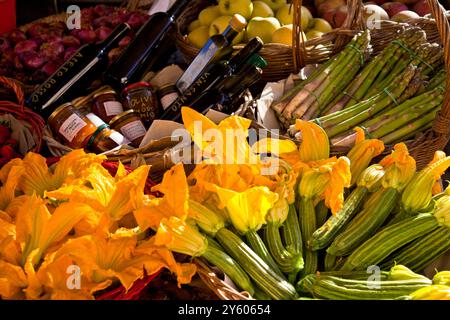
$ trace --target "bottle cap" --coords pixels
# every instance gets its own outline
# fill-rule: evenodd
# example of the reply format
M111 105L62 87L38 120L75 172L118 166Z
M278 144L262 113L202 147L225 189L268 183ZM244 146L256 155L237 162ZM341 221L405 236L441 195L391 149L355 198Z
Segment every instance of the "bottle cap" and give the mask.
M248 63L260 68L264 68L267 67L268 63L264 58L257 54L254 54L249 58Z
M234 14L229 24L231 28L239 32L243 31L247 24L246 20L242 15L238 14Z

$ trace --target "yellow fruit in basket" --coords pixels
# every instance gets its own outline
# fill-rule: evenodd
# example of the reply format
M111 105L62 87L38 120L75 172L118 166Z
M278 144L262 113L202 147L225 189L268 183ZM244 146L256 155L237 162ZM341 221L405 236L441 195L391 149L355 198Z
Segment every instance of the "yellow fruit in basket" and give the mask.
M289 25L285 25L279 28L273 33L272 38L272 43L286 44L287 45L292 46L292 38L293 26L294 25L290 24Z
M251 18L258 17L274 17L274 11L271 9L269 5L262 1L253 1L253 11L251 17Z
M253 9L253 3L249 0L219 0L219 7L221 15L227 15L231 16L235 14L239 14L243 16L246 20L250 19Z
M276 17L280 22L283 25L289 24L293 24L293 22L294 8L289 4L287 4L283 6L276 12ZM303 30L306 30L314 18L308 8L307 8L303 6L301 8L301 22Z
M221 16L219 6L209 6L201 11L199 14L198 19L200 21L201 25L208 26L218 17Z
M314 38L318 38L322 36L324 33L320 31L312 29L310 30L306 33L306 39L309 40Z
M320 18L314 18L310 26L311 29L325 33L331 32L333 29L329 22L324 19Z
M285 0L261 0L266 3L270 6L272 10L276 11L277 10L287 3L287 1Z
M207 26L200 26L188 34L188 41L196 47L200 49L201 48L205 45L209 38L209 27Z
M260 37L264 43L270 43L272 40L272 36L275 31L281 27L281 25L277 19L273 17L269 17L265 18L255 17L249 21L246 31L246 35L247 39L251 39L256 36Z
M229 23L232 18L231 16L220 16L213 21L209 27L209 35L210 37L216 34L222 33L227 27ZM241 31L236 37L233 41L232 44L234 45L242 42L244 38L244 31Z
M188 27L188 31L189 33L198 28L202 25L200 21L200 20L196 19L198 20L195 20L190 23Z

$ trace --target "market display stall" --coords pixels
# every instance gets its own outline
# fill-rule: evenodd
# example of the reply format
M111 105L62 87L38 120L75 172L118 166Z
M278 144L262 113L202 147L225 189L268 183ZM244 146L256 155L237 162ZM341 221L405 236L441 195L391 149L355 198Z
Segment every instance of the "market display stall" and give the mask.
M450 250L450 194L442 179L450 164L450 157L443 151L450 139L450 14L437 0L368 4L359 0L302 2L233 0L209 1L176 1L171 7L150 15L135 1L128 8L100 6L82 9L79 28L68 28L69 13L44 18L0 37L0 285L0 299L209 299L244 300L341 299L450 299L450 283L447 268L431 274L425 270Z

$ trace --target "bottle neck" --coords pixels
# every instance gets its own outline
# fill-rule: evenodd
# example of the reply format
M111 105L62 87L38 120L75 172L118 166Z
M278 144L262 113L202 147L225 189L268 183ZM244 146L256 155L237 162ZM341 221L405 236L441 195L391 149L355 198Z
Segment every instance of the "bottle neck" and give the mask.
M259 37L255 37L249 41L245 46L245 47L238 51L238 53L229 60L229 65L232 70L236 70L237 69L249 60L253 55L254 54L260 51L263 45L262 41Z
M181 14L189 3L191 1L187 0L177 0L171 7L167 12L170 17L174 19L177 19Z
M238 31L234 29L229 25L227 27L222 34L223 36L226 40L229 46L230 45L234 39L239 33Z
M108 37L97 45L101 54L106 54L114 48L117 47L118 43L126 36L131 29L129 25L126 23L121 23L114 29Z

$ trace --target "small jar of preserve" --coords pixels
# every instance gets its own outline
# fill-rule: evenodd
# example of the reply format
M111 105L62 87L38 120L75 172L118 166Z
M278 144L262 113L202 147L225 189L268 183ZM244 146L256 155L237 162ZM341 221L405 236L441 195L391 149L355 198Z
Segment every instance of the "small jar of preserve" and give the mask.
M84 114L69 102L62 105L55 109L55 111L49 116L48 121L50 127L53 133L59 137L68 146L74 149L85 147L88 141L97 128Z
M179 94L178 90L174 84L167 84L169 85L165 85L160 88L159 87L158 93L162 109L164 110L168 108L179 96Z
M86 115L92 112L92 100L87 100L86 97L80 97L73 100L72 99L72 104L79 110L84 114Z
M151 84L147 82L137 82L129 85L123 89L122 94L122 101L125 109L131 109L135 111L139 116L142 120L145 126L149 127L153 121L155 119L159 116L160 112L160 108L158 99L156 94Z
M114 149L119 147L123 145L127 145L131 142L127 139L120 133L114 130L110 129L106 123L97 128L96 132L92 135L87 144L87 149L93 152L98 153L103 153Z
M109 124L111 128L121 133L131 142L130 145L138 148L146 133L146 129L142 121L136 112L132 109L126 111L115 117L111 120Z
M114 90L106 90L98 93L94 95L93 100L94 98L94 103L92 107L92 111L103 120L108 123L113 118L124 111L121 103L119 100L118 96Z

